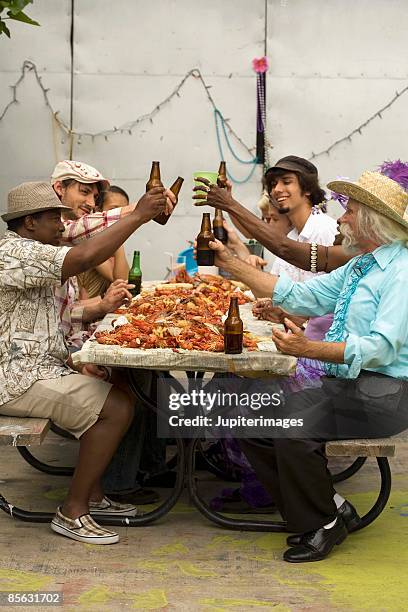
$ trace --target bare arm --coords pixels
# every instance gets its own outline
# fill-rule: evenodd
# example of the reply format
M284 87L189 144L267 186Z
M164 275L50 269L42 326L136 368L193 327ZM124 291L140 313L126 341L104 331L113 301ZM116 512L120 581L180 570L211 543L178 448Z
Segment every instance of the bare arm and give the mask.
M246 230L266 248L274 254L295 266L304 270L310 270L310 244L297 242L290 239L272 224L266 224L238 202L234 200L228 191L212 185L207 194L207 204L221 209L229 213L234 222L238 221L241 225L245 226ZM318 256L317 267L318 271L331 271L347 263L353 256L345 253L341 245L328 247L318 245Z
M344 363L344 355L346 344L345 342L334 342L314 341L305 337L301 329L287 318L284 320L286 327L291 331L285 332L275 327L272 332L272 339L275 343L278 349L283 353L299 357L306 357L312 359L316 359L324 362L339 363Z
M115 252L114 256L113 275L113 280L120 279L127 279L129 272L129 266L126 257L125 251L123 245Z
M251 265L233 255L229 249L223 245L220 241L217 240L208 244L215 252L215 264L231 273L235 277L247 285L252 291L256 297L271 297L277 281L279 277L262 271L255 268Z
M77 275L106 261L124 242L128 237L142 225L165 211L167 203L164 188L154 188L141 198L133 212L118 221L108 228L89 239L71 248L65 257L62 270L62 282L64 283L68 277Z
M110 259L95 267L97 271L104 278L110 282L113 282L114 278L113 273L113 263Z
M126 280L117 279L111 284L103 298L98 297L87 300L84 306L82 317L83 324L93 322L102 318L109 312L113 312L123 304L127 300L131 300L132 296L128 289L133 287L133 285L129 285Z

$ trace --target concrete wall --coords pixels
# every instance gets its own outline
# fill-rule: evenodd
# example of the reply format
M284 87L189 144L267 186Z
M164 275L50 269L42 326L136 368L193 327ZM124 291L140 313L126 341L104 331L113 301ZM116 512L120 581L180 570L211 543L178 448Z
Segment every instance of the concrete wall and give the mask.
M150 112L167 97L191 68L199 68L215 102L244 143L253 150L255 139L256 80L251 68L252 58L264 55L265 39L270 68L267 78L268 139L272 146L271 160L292 152L309 157L347 134L383 106L408 83L407 66L405 61L405 0L357 0L351 4L340 0L250 0L208 0L204 3L193 0L116 0L74 0L72 63L71 58L71 0L36 0L27 12L41 23L41 28L11 23L12 39L0 38L0 116L9 99L25 58L36 64L51 104L68 126L72 115L74 131L95 133L123 126ZM11 107L0 123L0 202L3 210L8 189L22 180L47 178L57 160L70 156L91 163L137 199L143 191L152 159L161 159L163 181L169 185L178 174L187 179L175 215L165 228L150 222L125 243L128 254L139 247L145 278L162 277L167 263L162 251L179 252L197 234L202 210L191 207L192 172L217 169L220 158L214 127L213 110L201 82L191 76L179 93L152 120L141 121L130 133L119 130L113 135L69 139L54 122L33 73L28 71L17 92L19 104ZM408 94L356 136L315 160L324 181L339 174L355 177L366 167L373 167L386 158L407 157L407 123L404 115ZM252 209L259 196L260 167L249 183L235 186L235 194ZM245 177L249 169L225 155L231 172L238 178ZM247 160L250 154L232 138L237 153Z

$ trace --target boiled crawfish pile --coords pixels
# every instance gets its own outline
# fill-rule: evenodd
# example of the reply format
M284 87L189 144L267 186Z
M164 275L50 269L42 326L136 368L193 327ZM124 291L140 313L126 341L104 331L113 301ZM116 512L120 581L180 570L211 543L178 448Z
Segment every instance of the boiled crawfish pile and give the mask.
M176 286L172 283L163 284L132 302L128 308L117 311L128 319L129 323L106 332L97 332L95 336L97 341L102 344L116 345L124 347L148 349L155 348L170 348L174 350L181 349L220 352L224 350L222 317L228 310L231 295L238 296L239 304L243 304L251 300L241 292L237 292L229 281L217 276L196 274L192 279L184 271L182 276L175 278L175 283L190 283L192 287ZM244 333L244 346L249 350L256 350L258 343L248 334Z

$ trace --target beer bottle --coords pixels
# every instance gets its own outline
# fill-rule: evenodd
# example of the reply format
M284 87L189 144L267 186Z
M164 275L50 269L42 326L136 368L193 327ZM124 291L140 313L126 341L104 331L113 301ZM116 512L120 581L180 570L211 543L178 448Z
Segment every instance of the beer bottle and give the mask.
M228 235L225 229L223 224L224 220L222 212L220 209L215 209L215 216L213 220L213 230L214 236L224 244L226 244L228 239Z
M146 187L146 192L155 187L164 187L161 181L160 168L160 162L158 161L153 161L152 164L149 181L147 182Z
M134 284L135 286L134 288L129 290L133 297L137 296L141 290L142 274L140 266L140 251L134 251L133 260L132 266L129 272L128 279L128 284Z
M183 184L184 180L182 177L178 177L171 187L169 188L176 197L176 202L173 206L173 210L176 205L177 205L178 201L178 195ZM168 215L163 212L153 219L157 222L162 225L165 225L169 219L171 215Z
M218 172L217 185L222 188L226 188L227 177L226 168L226 162L221 160Z
M230 297L230 304L227 318L224 323L224 350L226 354L237 354L242 353L243 345L243 323L239 314L238 297Z
M201 228L200 232L197 237L197 266L214 266L214 252L209 246L209 241L214 241L214 235L211 230L210 213L203 213L202 220Z

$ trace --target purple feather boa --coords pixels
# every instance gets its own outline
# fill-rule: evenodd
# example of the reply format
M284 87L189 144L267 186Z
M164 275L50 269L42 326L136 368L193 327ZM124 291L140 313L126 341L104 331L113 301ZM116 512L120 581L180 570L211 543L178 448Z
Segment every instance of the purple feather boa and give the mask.
M400 160L393 161L387 161L382 164L379 168L379 172L393 180L406 190L408 191L408 163Z

